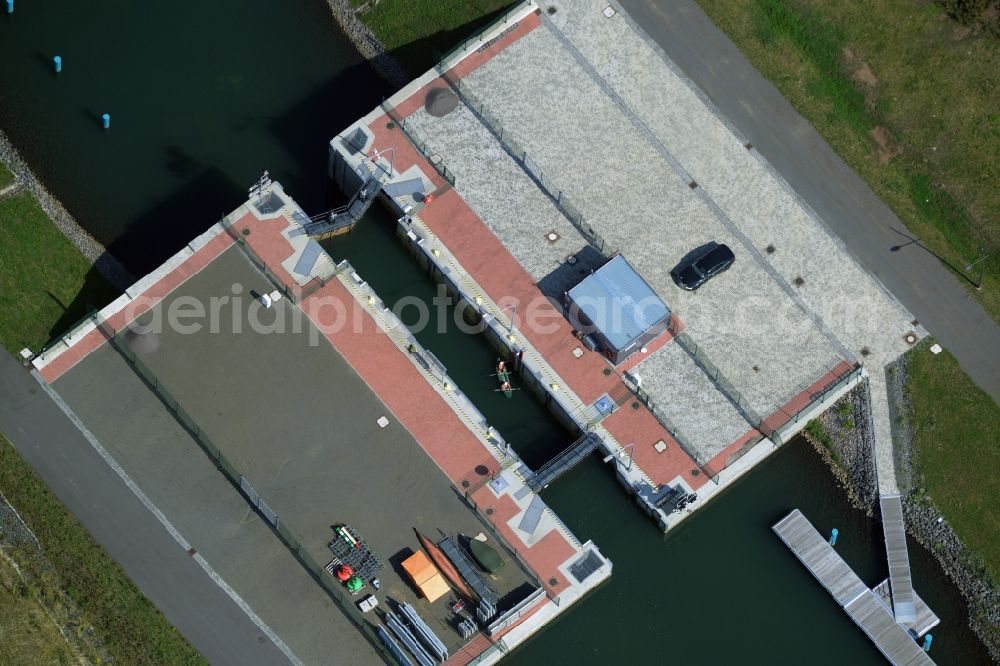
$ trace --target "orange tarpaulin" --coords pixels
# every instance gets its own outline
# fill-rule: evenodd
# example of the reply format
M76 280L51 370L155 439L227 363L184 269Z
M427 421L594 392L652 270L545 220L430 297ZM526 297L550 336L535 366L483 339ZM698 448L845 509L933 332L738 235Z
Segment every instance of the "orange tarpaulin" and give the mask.
M405 571L419 591L427 600L432 602L450 592L450 588L436 567L423 552L417 552L402 562L402 566Z
M429 578L421 584L417 586L421 593L429 602L433 602L442 597L450 593L450 587L440 573L435 572L434 575Z
M409 576L415 585L419 586L427 579L439 573L437 569L423 552L417 552L402 562L402 566Z

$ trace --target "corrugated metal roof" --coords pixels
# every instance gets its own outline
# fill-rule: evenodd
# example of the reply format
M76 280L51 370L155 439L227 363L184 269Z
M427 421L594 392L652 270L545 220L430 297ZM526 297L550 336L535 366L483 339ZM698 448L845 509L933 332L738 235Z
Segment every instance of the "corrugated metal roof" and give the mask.
M670 313L669 308L622 255L618 255L569 291L570 298L616 350L625 349L651 327L665 319Z

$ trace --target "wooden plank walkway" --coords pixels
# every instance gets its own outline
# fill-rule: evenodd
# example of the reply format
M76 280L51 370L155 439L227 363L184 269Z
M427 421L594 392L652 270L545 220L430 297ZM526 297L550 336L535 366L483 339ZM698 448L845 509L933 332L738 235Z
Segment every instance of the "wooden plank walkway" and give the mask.
M916 621L917 615L906 541L900 494L880 495L880 505L882 516L893 610L896 620L901 623L911 623Z
M776 524L772 528L807 568L831 594L841 607L868 589L865 584L844 561L797 508Z
M929 665L934 663L903 626L898 624L886 605L872 591L868 590L845 606L847 613L866 633L890 662L899 666L910 666Z
M914 597L916 613L916 622L900 623L920 638L931 629L938 625L941 621L938 617L915 592ZM891 609L891 603L890 581L886 579L872 590L887 607Z
M928 665L934 663L915 641L906 627L897 623L887 604L882 601L876 593L869 589L799 510L795 509L772 528L793 553L828 591L870 638L891 663L906 666Z

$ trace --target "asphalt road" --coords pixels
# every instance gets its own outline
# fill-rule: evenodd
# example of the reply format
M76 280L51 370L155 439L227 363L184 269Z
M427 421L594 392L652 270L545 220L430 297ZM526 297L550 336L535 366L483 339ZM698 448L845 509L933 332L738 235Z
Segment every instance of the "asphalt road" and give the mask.
M91 534L123 568L129 577L211 664L256 665L288 664L289 660L181 546L111 468L26 369L0 347L0 428L53 492L73 512Z
M905 245L913 237L895 215L842 160L772 84L763 78L729 39L710 20L693 0L618 0L628 14L707 95L726 118L771 163L869 271L874 274L957 359L971 378L1000 404L1000 329L970 296L957 277L918 242ZM906 245L894 253L890 248Z

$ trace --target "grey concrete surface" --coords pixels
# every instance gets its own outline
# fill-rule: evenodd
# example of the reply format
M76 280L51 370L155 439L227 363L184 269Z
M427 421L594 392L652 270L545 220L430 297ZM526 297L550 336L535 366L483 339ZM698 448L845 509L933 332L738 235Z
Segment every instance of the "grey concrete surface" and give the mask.
M407 119L407 128L433 147L455 173L462 176L456 180L455 188L492 232L498 237L524 268L542 287L546 294L557 297L574 285L584 275L601 264L585 259L592 254L583 251L588 244L551 201L510 156L466 106L462 105L443 117L431 116L422 108ZM579 254L585 258L578 266L566 267L566 258ZM560 237L553 243L546 238L551 231Z
M682 316L691 335L758 414L768 415L793 388L810 383L838 352L810 318L756 259L743 251L730 272L692 294L675 287L668 271L689 251L709 241L725 242L739 252L742 243L729 229L605 90L592 78L554 32L543 26L523 37L467 77L466 84L502 121L505 129L541 166L542 170L568 194L597 232L622 251L664 300ZM580 7L563 7L555 16L569 22ZM643 43L629 30L619 37L619 50L622 39Z
M73 512L91 534L121 566L135 584L210 663L239 665L256 664L263 666L289 663L283 654L177 542L108 465L30 374L6 353L0 350L0 423L0 428L53 492Z
M266 310L248 294L265 288L264 278L237 248L232 248L176 289L139 321L146 325L188 303L201 302L210 313L212 297L241 293L218 307L217 325L186 332L176 327L164 326L156 349L140 356L142 361L260 495L321 567L331 560L332 525L346 523L358 530L386 565L378 598L383 606L388 598L413 604L451 650L464 643L447 621L451 615L447 596L432 604L421 598L403 577L398 563L419 546L413 527L436 540L439 528L450 534L476 535L485 527L452 490L450 481L362 379L299 310L285 298ZM224 512L216 518L193 508L213 504L215 495L190 496L196 490L173 491L166 488L177 467L208 461L202 451L172 449L163 475L153 470L152 455L167 458L156 445L150 448L131 442L131 429L172 430L172 424L160 426L132 410L118 433L103 433L123 457L142 467L141 479L187 505L192 542L198 530L230 532L236 528ZM295 652L308 663L328 663L333 653L346 663L375 658L361 650L352 655L348 649L361 635L333 610L298 600L295 608L283 608L288 618L273 625L289 645L312 644ZM262 606L279 608L295 597L315 595L292 576L303 569L293 562L293 572L282 571L286 549L248 540L248 525L261 522L244 505L233 507L245 520L234 536L245 542L225 555L233 560L226 578L256 576ZM89 386L121 386L132 381L120 375L129 370L94 354L69 374L87 377ZM529 578L508 556L508 566L491 582L500 594L514 593L508 604L519 602ZM108 411L121 396L86 396L74 390L66 399L73 404L103 404ZM56 385L64 395L72 392L63 378ZM265 573L252 560L271 560ZM390 421L384 429L376 423L382 415Z
M749 423L714 385L680 345L672 342L637 365L635 370L643 379L642 388L652 396L658 409L675 425L688 443L696 449L699 461L704 463L710 460L756 425Z
M874 274L957 359L978 385L1000 403L1000 329L969 296L958 278L917 243L893 253L890 248L906 242L905 229L896 216L840 158L773 85L766 81L692 0L621 0L622 7L704 93L729 121L770 162L797 193L841 240L866 270Z

